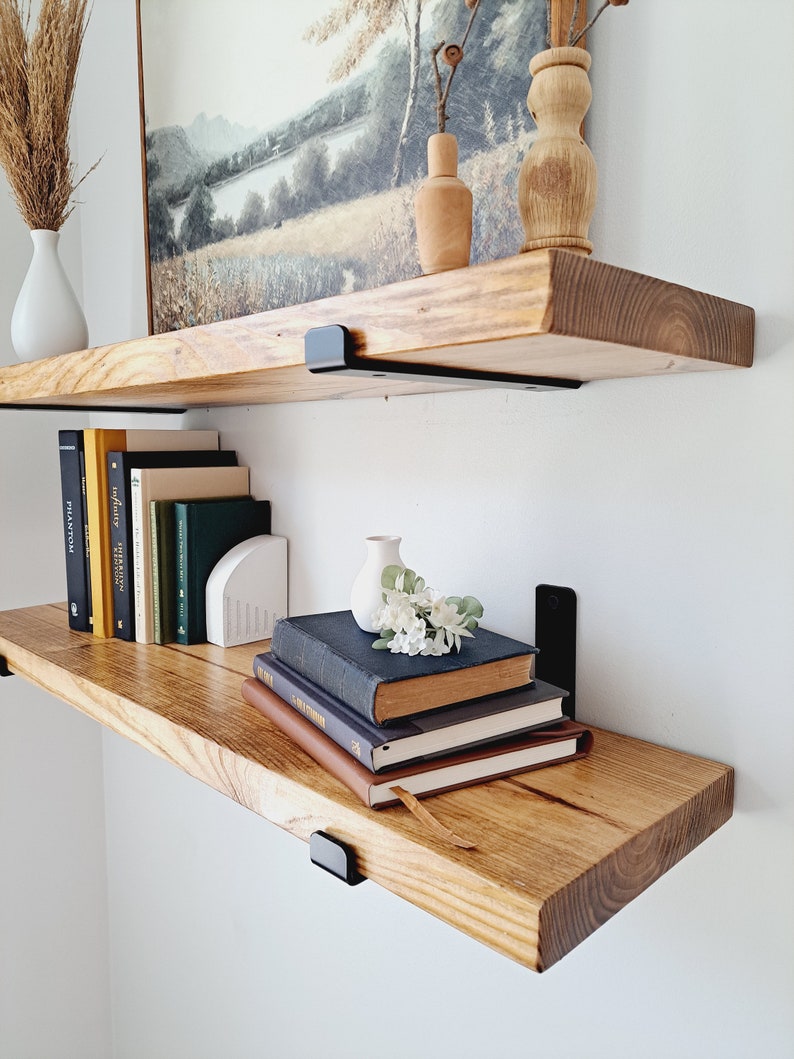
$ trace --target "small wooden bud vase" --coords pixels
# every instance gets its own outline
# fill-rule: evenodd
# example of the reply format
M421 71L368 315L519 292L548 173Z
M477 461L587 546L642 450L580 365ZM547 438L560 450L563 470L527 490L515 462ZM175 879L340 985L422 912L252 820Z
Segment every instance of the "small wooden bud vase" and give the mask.
M464 267L469 264L472 233L472 192L457 176L458 149L456 137L449 133L436 133L429 137L427 146L428 160L428 177L420 187L415 200L417 239L420 262L423 273L428 274Z
M518 204L526 239L521 251L555 247L565 248L587 256L593 249L587 235L597 195L597 173L595 161L581 134L581 125L593 97L588 76L591 61L589 53L578 47L560 47L546 50L534 56L528 66L532 77L527 103L538 130L537 137L522 163L519 175Z

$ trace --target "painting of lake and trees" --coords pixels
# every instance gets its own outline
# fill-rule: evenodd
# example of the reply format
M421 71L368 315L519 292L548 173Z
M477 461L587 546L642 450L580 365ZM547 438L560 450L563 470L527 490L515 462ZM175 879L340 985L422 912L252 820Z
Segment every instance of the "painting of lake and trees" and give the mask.
M435 78L430 50L441 41L460 43L472 12L462 0L228 0L139 0L152 333L234 318L348 291L375 287L419 275L413 200L426 171L426 139L437 130ZM459 175L474 195L472 263L514 255L524 240L517 208L517 171L536 131L526 106L529 58L545 47L546 0L481 0L449 95L447 130L459 139Z

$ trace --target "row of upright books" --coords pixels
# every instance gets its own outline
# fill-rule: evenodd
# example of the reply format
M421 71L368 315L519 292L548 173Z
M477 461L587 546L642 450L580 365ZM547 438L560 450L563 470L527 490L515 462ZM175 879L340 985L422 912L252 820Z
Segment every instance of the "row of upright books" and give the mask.
M395 787L421 797L583 757L593 744L591 732L565 715L564 705L568 692L534 677L535 647L480 627L473 638L465 640L459 652L441 657L408 656L372 649L373 635L360 630L350 610L283 618L276 622L269 650L255 655L252 676L243 681L242 697L373 809L401 801Z
M249 468L238 464L236 452L221 449L217 430L101 429L59 430L59 446L69 625L75 630L144 643L194 643L206 640L206 583L216 563L236 544L271 531L271 502L251 497Z

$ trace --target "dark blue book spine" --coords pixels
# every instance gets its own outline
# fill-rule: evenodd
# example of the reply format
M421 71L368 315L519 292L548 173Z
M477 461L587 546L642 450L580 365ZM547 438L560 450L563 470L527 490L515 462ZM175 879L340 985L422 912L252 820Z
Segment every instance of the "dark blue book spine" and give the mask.
M276 622L271 641L271 652L288 665L338 699L372 723L376 723L374 704L379 680L371 674L338 655L328 644L308 634L288 621L282 620Z
M374 771L373 755L374 747L383 743L383 730L373 726L375 734L367 730L367 723L355 714L347 715L344 709L320 688L311 687L287 666L269 653L262 653L255 657L253 666L254 676L295 709L339 746L358 760L370 771Z
M81 430L62 430L58 432L61 485L62 515L65 548L68 620L70 628L86 632L91 630L90 581L87 544L88 540L85 501L85 465L83 443L83 434Z
M125 482L127 471L123 453L117 451L108 453L108 485L113 595L113 620L114 636L129 641L135 640L134 617L134 599L131 581L132 568L129 553L129 544L131 537L131 508L129 500L129 491Z

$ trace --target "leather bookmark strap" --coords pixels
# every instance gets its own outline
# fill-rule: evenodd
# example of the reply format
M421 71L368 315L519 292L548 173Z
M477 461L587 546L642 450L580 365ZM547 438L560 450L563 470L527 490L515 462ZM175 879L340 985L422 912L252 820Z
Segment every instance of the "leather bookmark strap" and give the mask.
M422 804L415 796L405 789L399 786L395 786L390 788L408 810L421 822L438 837L458 847L469 849L476 848L476 843L470 842L458 836L435 818Z

